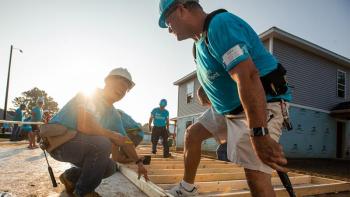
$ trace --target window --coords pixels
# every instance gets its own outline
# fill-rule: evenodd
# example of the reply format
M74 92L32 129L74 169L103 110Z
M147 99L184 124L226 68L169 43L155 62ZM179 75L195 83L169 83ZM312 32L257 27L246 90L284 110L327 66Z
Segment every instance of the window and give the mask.
M337 96L341 98L345 98L345 97L346 91L345 93L346 87L346 72L339 70L337 72Z
M192 82L188 82L186 86L186 103L188 104L193 102L194 94L194 81L190 81Z

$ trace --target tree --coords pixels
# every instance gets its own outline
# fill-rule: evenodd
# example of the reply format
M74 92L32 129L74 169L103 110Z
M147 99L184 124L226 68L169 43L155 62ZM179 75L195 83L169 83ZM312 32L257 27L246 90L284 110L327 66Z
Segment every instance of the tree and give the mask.
M21 105L19 104L25 104L27 107L28 112L31 112L31 110L35 105L36 107L36 102L38 98L42 97L45 99L45 103L43 107L44 110L48 110L51 115L57 112L58 112L59 108L58 109L58 104L52 97L48 96L48 94L43 90L38 89L40 88L34 87L33 89L23 92L21 97L17 97L12 101L13 105L17 108Z

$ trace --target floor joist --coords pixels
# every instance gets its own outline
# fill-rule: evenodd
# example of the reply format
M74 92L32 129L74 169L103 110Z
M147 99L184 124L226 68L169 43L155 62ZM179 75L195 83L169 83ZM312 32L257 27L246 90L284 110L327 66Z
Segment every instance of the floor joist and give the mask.
M146 194L150 196L154 197L161 196L159 197L172 196L166 192L181 181L183 176L184 171L183 156L180 154L176 154L172 153L172 158L162 158L162 151L158 151L156 155L150 154L150 147L145 146L141 146L142 150L137 152L146 155L152 155L151 165L147 166L148 174L151 181L147 182L142 178L138 181L136 171L137 169L135 165L120 165L120 171L127 177ZM202 158L198 168L195 183L201 196L226 196L241 197L250 196L249 188L245 179L244 169L236 165L229 163L206 158ZM296 173L288 173L289 176L297 196L313 195L346 191L350 191L350 183L331 179L318 177ZM272 183L277 196L285 197L289 197L275 171L272 175Z

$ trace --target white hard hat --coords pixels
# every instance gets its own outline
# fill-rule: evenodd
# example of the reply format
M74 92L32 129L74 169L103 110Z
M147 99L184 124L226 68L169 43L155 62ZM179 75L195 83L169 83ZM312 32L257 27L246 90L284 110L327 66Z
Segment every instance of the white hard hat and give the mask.
M110 72L105 79L105 80L111 76L118 76L122 77L126 79L130 82L130 86L129 89L132 89L133 88L135 84L132 80L131 74L130 74L126 68L116 68L111 71Z

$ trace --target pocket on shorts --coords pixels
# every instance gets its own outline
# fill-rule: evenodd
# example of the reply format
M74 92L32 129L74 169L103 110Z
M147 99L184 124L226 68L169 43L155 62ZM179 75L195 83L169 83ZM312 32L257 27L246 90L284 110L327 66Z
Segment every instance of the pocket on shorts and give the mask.
M283 123L283 118L281 109L280 102L273 102L271 103L267 103L267 107L266 111L267 113L267 117L268 123L267 123L270 136L276 141L278 142L280 137L282 133Z
M227 119L227 153L228 159L232 162L237 163L238 160L237 145L245 134L249 133L247 125L247 121L245 119L237 120L232 121L232 120Z

